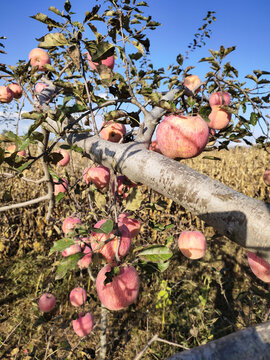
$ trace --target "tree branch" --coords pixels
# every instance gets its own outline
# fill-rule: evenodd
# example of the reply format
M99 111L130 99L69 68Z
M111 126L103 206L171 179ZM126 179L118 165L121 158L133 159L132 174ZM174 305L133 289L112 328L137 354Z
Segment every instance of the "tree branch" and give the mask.
M166 360L221 360L225 359L236 360L242 359L249 360L260 360L269 359L270 347L270 322L266 322L226 336L214 341L209 342L208 344L186 351L174 355Z
M7 211L13 209L24 207L38 203L44 201L49 200L49 194L47 194L38 198L33 199L23 202L9 205L2 207L0 207L0 212Z

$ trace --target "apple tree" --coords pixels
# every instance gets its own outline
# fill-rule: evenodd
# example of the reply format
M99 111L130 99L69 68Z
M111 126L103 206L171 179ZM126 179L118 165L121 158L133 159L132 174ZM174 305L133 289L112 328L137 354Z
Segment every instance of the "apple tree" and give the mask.
M147 2L136 0L111 0L97 4L87 12L81 22L74 21L71 2L66 0L63 11L51 6L49 15L38 13L31 17L48 27L46 33L38 40L37 47L31 51L29 59L21 60L15 65L0 64L0 74L4 84L0 89L0 100L4 110L16 102L20 122L29 119L33 122L24 137L8 131L1 136L0 160L3 178L19 178L30 186L33 181L46 189L46 194L23 202L9 201L0 208L1 212L46 202L46 222L54 222L54 208L65 198L74 199L71 192L78 191L77 184L80 178L72 185L54 170L56 165L65 160L66 150L78 153L94 162L97 170L92 177L87 171L82 175L98 189L102 204L109 202L108 220L98 226L69 228L69 237L55 242L51 252L66 250L75 245L78 237L84 238L93 231L101 245L92 245L98 253L103 245L114 244L116 251L108 262L117 261L116 271L109 269L103 284L112 282L132 268L121 268L121 241L124 236L118 219L123 201L131 210L135 203L140 205L140 186L144 185L179 204L224 235L255 254L254 261L262 261L267 271L270 259L269 245L270 237L270 218L268 205L237 192L219 182L184 165L180 160L202 154L207 158L215 160L211 153L212 149L227 149L232 144L240 141L252 146L251 140L267 152L269 125L264 109L268 107L270 95L267 77L270 73L262 70L254 70L252 74L248 74L245 81L238 79L238 71L229 61L230 53L236 50L232 47L212 50L201 60L210 66L203 80L197 77L195 67L187 64L188 54L178 54L174 63L167 68L156 68L151 61L150 42L148 35L157 28L160 24L147 14ZM187 51L192 51L204 44L211 31L211 24L215 19L214 13L209 11ZM75 251L68 254L69 261L63 262L58 273L59 277L63 276L82 259L82 254ZM153 260L154 256L162 257L164 266L170 255L164 247L141 253L144 257ZM38 162L42 163L43 175L38 179L28 179L23 174ZM261 127L261 135L255 139L254 126ZM194 153L182 151L184 146L196 148ZM30 103L32 110L27 112L23 111L25 105ZM16 83L19 88L12 89L10 83ZM103 190L102 178L109 194ZM87 240L82 240L82 246L88 246ZM124 303L127 307L136 297ZM12 150L6 146L11 143L15 146ZM4 48L4 36L0 45ZM132 276L132 270L125 276ZM37 147L38 152L30 150ZM224 125L219 125L220 118Z

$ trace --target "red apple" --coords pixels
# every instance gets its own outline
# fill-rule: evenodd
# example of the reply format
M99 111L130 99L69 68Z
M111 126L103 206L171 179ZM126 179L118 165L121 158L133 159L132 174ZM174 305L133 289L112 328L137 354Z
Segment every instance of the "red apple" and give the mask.
M7 154L6 152L5 157L10 157L12 153L13 154L16 150L16 145L14 144L12 145L10 145L7 149ZM17 155L21 156L22 157L26 157L27 153L26 155L26 150L21 150L23 151L18 151Z
M98 189L101 189L105 187L109 186L110 180L110 171L107 167L100 165L96 167L94 167L86 168L83 173L83 178L85 182L87 185L92 182Z
M55 196L59 194L57 193L63 192L61 193L65 193L68 189L68 184L66 179L62 178L59 181L55 180L53 180L54 186L54 192Z
M231 113L230 113L223 109L218 105L214 105L210 114L209 117L210 122L208 122L208 127L216 130L220 130L223 129L227 127L230 121L231 117Z
M32 67L38 66L38 70L43 71L47 70L42 66L46 64L51 64L51 62L50 58L48 54L45 50L39 48L35 48L30 51L29 56L30 63Z
M12 83L8 85L8 88L12 91L14 95L12 96L16 99L17 99L21 98L22 94L22 88L16 83Z
M263 175L263 178L265 185L270 186L270 169L266 169Z
M115 258L116 253L118 245L118 236L115 236L115 231L113 231L108 234L100 233L95 233L94 230L91 234L91 247L94 252L98 252L102 254L105 258L107 262L112 262ZM128 229L125 225L121 225L119 228L121 232L120 243L118 251L118 255L120 258L125 256L128 252L130 248L131 244L131 235ZM94 225L95 228L98 228L108 220L104 219ZM102 242L106 242L107 240L112 238L112 239L102 246Z
M85 246L83 253L85 254L77 263L80 269L85 269L89 267L91 262L92 262L92 251L89 246Z
M108 67L113 70L114 66L114 57L113 55L103 60L101 60L101 64L102 64ZM87 58L89 65L93 70L97 70L96 65L99 65L99 63L91 61L91 56L88 52L87 54Z
M229 105L230 101L230 95L228 92L224 92L218 91L220 92L214 92L210 95L209 100L209 104L212 108L215 105Z
M185 77L184 82L184 86L188 88L189 90L199 92L200 90L200 86L201 82L200 78L196 75L192 75Z
M151 144L150 143L149 150L157 152L161 154L162 154L162 153L159 148L157 142L157 140L154 140Z
M123 216L123 214L120 214L118 218L118 225L121 226L122 224L126 225L130 232L132 238L136 237L139 233L141 228L141 222L138 220L130 218L127 216ZM126 214L128 213L123 213Z
M5 86L0 86L0 102L3 103L10 103L13 99L14 98L14 94L12 90Z
M66 218L65 218L62 225L62 229L65 234L68 234L72 229L78 225L82 224L82 220L77 217L68 217Z
M76 307L81 306L85 303L87 298L87 294L86 290L80 287L76 287L78 288L75 288L71 291L69 296L70 302L72 305Z
M123 197L123 199L126 199L128 196L132 187L136 187L137 185L129 180L126 176L122 175L118 175L117 178L117 193L118 195ZM112 188L113 194L116 190L115 189L115 184L113 180L112 184Z
M198 259L204 256L204 255L206 251L206 241L205 237L201 232L197 231L183 231L180 235L178 239L178 245L180 250L184 256L190 259Z
M40 311L45 312L49 312L54 308L56 301L55 296L49 293L44 293L40 298L38 304Z
M88 313L85 314L85 316L83 313L79 314L79 316L80 317L72 322L74 332L78 335L78 336L83 337L87 335L92 331L94 324L94 322L92 314Z
M62 250L62 256L66 257L77 253L81 252L81 248L79 244L74 244L64 250L63 252Z
M70 156L68 151L64 149L61 149L56 152L60 153L63 157L60 161L59 160L57 164L61 166L66 166L70 161Z
M112 310L120 310L130 305L136 301L139 291L139 287L140 283L138 274L136 270L133 266L119 266L119 274L114 276L111 283L104 284L106 277L106 273L111 271L112 267L109 265L105 265L99 272L96 279L96 287L98 296L101 302L107 309Z
M35 88L35 92L37 93L41 93L44 89L48 87L48 85L44 83L43 83L40 82L36 84Z
M248 255L247 253L248 258L248 262L251 269L255 276L258 278L262 281L268 283L270 283L270 264L266 261L252 252L248 251Z
M208 141L209 131L207 123L198 115L194 116L174 115L169 115L164 118L159 125L157 129L157 142L159 148L164 155L170 158L191 158L200 154L204 149Z
M119 142L126 133L126 129L124 124L117 123L111 120L105 123L104 121L102 124L102 129L99 134L102 139L113 142Z

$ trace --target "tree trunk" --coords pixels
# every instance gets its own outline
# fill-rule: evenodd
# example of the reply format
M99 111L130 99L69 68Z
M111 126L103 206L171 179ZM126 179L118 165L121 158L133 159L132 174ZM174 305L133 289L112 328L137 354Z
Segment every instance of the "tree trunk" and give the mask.
M226 336L202 346L175 354L166 360L266 360L270 359L270 321L242 330Z

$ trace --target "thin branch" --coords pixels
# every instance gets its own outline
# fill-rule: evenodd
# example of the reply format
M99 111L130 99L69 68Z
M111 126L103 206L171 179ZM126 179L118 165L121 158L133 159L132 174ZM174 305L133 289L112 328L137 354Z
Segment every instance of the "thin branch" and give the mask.
M38 198L33 199L23 202L15 204L8 205L3 207L0 207L0 212L6 211L18 208L24 207L35 204L39 203L43 201L49 200L49 194L47 194Z
M7 342L10 337L16 330L21 324L23 320L21 320L12 330L7 336L5 340L1 343L0 348Z
M158 339L158 335L156 333L148 342L139 354L137 354L137 355L134 359L134 360L138 360L141 359L144 354L148 349L151 345L152 343Z
M41 183L46 182L46 181L45 177L42 178L38 180L34 180L29 178L24 177L20 177L20 179L25 181L27 182L31 182L36 184L40 184ZM4 172L4 173L0 174L8 178L12 178L16 177L21 174L19 173L13 174Z

